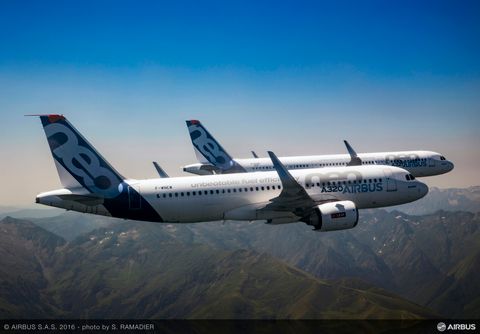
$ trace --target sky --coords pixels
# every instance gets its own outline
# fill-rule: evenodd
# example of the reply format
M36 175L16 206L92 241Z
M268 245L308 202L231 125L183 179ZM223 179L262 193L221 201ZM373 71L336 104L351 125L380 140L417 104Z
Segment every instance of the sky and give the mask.
M22 116L26 114L60 113L65 115L117 170L130 178L151 178L157 175L150 161L157 160L171 176L186 176L180 166L196 162L185 125L186 119L200 119L234 158L248 157L252 149L264 157L268 149L280 156L345 153L342 140L347 138L358 152L368 152L423 149L440 152L455 163L455 168L450 174L422 179L429 185L444 188L480 185L478 170L480 162L480 1L115 1L20 1L0 1L0 205L26 206L32 203L37 193L61 187L39 120Z

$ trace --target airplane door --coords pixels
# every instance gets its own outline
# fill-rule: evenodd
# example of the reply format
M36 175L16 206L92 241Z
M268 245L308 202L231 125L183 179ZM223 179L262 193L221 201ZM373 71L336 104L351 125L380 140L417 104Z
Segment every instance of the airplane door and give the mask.
M429 167L435 167L435 160L433 158L429 158Z
M129 185L128 188L129 208L132 209L141 209L141 200L140 189L139 185Z
M397 184L395 179L391 177L393 176L392 175L390 171L385 169L384 172L386 179L386 188L387 192L392 192L397 191Z

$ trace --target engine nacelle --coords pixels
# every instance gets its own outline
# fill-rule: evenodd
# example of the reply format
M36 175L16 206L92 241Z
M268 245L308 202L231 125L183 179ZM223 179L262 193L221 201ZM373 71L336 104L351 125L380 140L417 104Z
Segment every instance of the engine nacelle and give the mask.
M314 226L314 230L323 232L328 231L341 230L353 228L357 225L359 217L357 208L352 201L336 201L318 205L310 216L301 220L310 225Z

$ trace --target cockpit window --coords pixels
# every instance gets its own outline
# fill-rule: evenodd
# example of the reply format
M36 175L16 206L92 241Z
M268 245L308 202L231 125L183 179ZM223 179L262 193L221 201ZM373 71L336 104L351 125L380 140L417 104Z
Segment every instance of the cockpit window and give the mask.
M440 160L446 160L446 158L444 156L440 156Z
M415 177L411 174L406 174L405 176L406 180L410 181L411 180L415 180Z

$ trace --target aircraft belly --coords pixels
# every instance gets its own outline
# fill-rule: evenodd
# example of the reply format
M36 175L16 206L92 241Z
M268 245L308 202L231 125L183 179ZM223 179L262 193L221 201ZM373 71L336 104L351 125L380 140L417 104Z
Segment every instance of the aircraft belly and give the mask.
M194 201L182 199L166 199L157 204L155 208L166 222L193 222L224 220L224 212L249 204L248 198L233 198L230 196L221 197L221 194L220 197L211 199L212 198L199 199Z

